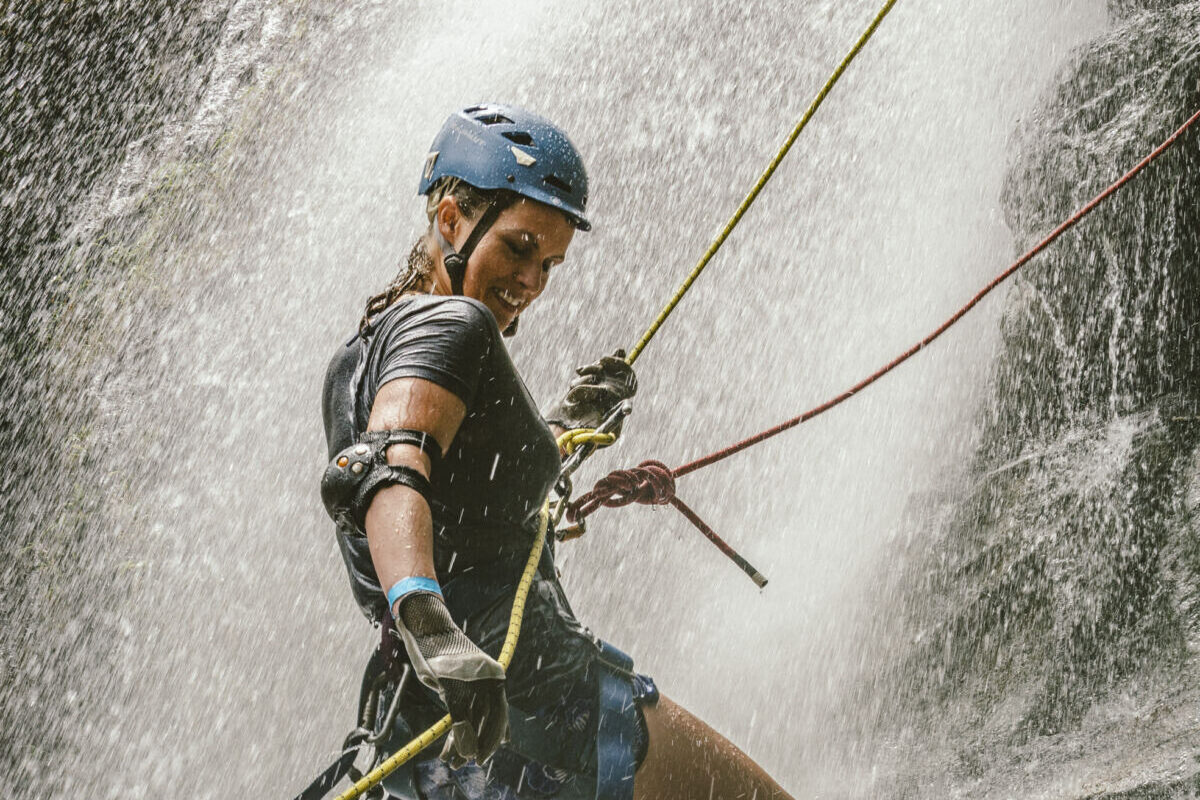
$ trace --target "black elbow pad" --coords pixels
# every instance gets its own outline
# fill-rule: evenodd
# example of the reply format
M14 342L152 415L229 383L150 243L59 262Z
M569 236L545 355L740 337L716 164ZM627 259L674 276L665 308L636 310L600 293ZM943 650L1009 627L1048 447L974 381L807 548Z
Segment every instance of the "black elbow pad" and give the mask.
M441 454L439 445L430 434L410 429L386 430L365 433L358 443L339 452L326 467L321 483L321 497L327 512L334 521L365 535L365 515L375 493L386 486L404 485L415 490L429 503L431 488L428 479L417 470L404 465L391 465L387 463L387 449L396 444L409 444L420 448L430 459L432 469L436 469Z

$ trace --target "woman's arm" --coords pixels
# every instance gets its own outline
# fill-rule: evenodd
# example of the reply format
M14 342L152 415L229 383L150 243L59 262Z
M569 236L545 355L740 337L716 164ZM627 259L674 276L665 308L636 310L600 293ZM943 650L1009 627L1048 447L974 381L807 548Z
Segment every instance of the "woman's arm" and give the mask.
M431 510L419 492L401 484L380 489L371 501L364 520L371 556L384 591L407 578L431 578L414 586L405 581L391 611L418 679L440 695L451 715L451 729L440 757L457 767L471 759L486 760L505 738L508 726L503 667L471 641L454 622L437 587L433 558ZM465 405L458 396L437 384L418 378L402 378L387 382L377 393L367 431L409 429L431 434L444 454L465 416ZM387 455L389 465L407 466L436 481L428 456L415 445L393 444Z
M393 485L380 490L373 498L365 517L365 527L373 563L384 591L406 576L436 578L433 562L431 513L426 503L416 491L404 485ZM444 454L453 439L465 415L465 406L460 398L445 388L421 378L401 378L384 383L377 394L368 423L368 431L413 429L431 434ZM398 444L391 447L388 453L388 464L406 466L416 469L433 482L440 476L432 475L429 457L414 445Z

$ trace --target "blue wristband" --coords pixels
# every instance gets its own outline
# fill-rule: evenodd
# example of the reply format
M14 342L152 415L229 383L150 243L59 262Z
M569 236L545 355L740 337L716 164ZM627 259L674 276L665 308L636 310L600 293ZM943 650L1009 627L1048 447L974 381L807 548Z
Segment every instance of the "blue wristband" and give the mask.
M435 579L424 577L408 577L396 582L387 592L388 608L393 608L398 600L405 595L416 592L423 592L435 594L440 598L442 597L440 586Z

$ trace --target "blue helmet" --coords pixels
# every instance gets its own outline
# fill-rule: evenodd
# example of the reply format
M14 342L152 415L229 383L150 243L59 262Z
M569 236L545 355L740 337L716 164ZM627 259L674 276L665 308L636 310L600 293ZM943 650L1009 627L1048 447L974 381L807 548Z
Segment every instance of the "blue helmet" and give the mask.
M481 190L507 190L561 210L579 230L589 230L591 226L585 215L588 191L586 171L579 153L563 131L542 117L515 106L480 103L450 115L435 139L425 162L418 190L424 196L441 177L454 176Z

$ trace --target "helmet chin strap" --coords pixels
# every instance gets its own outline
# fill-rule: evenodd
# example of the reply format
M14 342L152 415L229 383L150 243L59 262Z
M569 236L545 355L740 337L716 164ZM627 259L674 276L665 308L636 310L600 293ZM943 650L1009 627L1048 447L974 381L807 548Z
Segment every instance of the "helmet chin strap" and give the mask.
M450 281L452 294L462 295L467 264L474 250L486 232L494 223L500 214L511 202L501 198L491 202L480 217L460 250L456 251L451 243L441 234L439 225L435 223L433 227L436 241L442 252L443 263ZM503 332L506 337L516 333L517 322L515 318Z
M450 281L452 294L462 295L467 264L474 250L483 236L508 204L497 200L489 204L470 233L461 250L456 251L453 246L440 232L440 227L435 222L434 229L435 237L442 252L444 265Z

